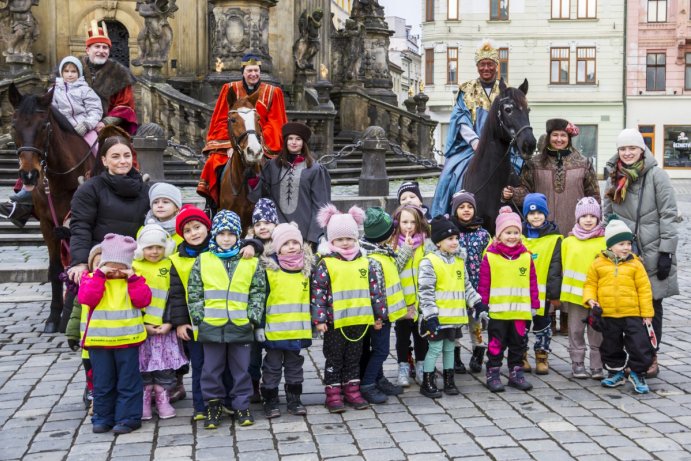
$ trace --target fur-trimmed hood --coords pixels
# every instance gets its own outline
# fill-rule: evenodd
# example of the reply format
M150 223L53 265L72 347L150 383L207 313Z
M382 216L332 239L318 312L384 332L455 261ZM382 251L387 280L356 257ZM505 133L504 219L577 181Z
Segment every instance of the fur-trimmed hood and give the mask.
M104 114L108 109L110 97L128 86L134 85L136 80L130 70L118 62L111 58L107 60L105 64L97 67L90 63L87 55L81 58L83 64L84 76L87 83L98 95L102 99Z
M265 253L260 257L260 261L263 267L268 271L274 271L283 270L279 265L276 257L276 253L272 246L265 246ZM315 261L315 257L309 244L303 244L304 266L301 272L303 276L310 277Z

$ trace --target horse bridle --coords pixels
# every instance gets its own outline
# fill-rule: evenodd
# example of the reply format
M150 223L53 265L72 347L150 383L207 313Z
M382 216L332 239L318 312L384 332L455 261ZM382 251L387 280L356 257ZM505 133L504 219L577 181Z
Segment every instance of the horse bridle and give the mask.
M243 131L239 136L235 136L232 130L228 129L231 139L231 143L240 151L240 142L251 134L256 135L260 143L263 151L264 147L264 144L262 135L261 130L258 131L255 129ZM228 115L232 113L240 114L239 113L238 109L228 110ZM255 108L247 108L247 111L255 113L257 112ZM230 124L234 123L230 115L228 118L228 123Z

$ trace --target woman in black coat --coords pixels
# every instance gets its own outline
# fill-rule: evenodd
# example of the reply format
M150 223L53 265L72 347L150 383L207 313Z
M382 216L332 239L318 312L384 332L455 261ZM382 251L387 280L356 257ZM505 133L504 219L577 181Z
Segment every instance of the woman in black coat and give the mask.
M71 237L70 241L71 263L68 273L71 280L78 284L87 266L88 255L92 247L101 242L107 233L114 233L134 237L150 207L148 196L149 185L143 182L141 174L134 168L134 159L130 139L121 134L108 137L99 144L98 161L102 162L104 171L89 180L77 189L71 203L72 216L70 223Z

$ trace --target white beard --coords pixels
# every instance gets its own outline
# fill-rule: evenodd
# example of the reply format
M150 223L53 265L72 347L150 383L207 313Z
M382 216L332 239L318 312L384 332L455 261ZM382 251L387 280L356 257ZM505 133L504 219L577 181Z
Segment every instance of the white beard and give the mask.
M90 59L94 65L101 65L105 64L108 58L96 57L92 58L94 59Z

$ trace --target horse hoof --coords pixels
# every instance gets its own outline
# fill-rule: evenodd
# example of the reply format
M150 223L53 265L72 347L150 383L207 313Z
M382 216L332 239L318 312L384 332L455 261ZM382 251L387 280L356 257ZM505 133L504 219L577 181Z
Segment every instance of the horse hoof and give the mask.
M57 333L58 331L58 326L56 322L47 321L44 327L43 333L50 334Z

